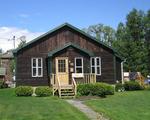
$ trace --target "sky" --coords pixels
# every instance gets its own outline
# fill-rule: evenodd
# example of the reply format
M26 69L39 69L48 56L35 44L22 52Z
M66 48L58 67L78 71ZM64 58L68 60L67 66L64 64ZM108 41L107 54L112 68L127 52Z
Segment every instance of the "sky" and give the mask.
M19 38L22 36L26 36L27 41L29 41L40 35L65 22L67 22L81 29L83 28L87 28L88 26L100 23L111 26L112 28L116 29L119 22L125 22L126 20L126 15L134 8L145 11L145 12L150 9L150 0L0 0L0 48L1 48L5 51L13 48L13 42L11 39L15 34L16 38ZM16 47L19 42L20 42L19 39L16 39ZM10 39L9 41L7 40Z

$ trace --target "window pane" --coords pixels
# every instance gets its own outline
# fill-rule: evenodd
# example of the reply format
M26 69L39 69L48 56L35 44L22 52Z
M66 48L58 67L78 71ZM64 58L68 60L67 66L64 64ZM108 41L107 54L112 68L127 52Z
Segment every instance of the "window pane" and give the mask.
M100 74L100 67L97 67L97 74Z
M94 58L90 59L92 60L92 66L95 66L95 59Z
M100 65L100 58L97 58L96 60L97 64L96 62L97 66Z
M76 68L76 73L82 73L82 68Z
M38 67L41 67L41 59L38 59Z
M36 68L33 68L33 76L36 76Z
M32 59L33 64L32 62L33 65L31 66L36 67L36 59Z
M65 60L58 60L58 72L66 72L66 65Z
M42 69L40 68L38 68L38 76L41 76L42 74Z
M82 66L82 59L76 59L76 66Z
M91 71L92 69L92 71L90 72L95 73L95 67L92 67Z

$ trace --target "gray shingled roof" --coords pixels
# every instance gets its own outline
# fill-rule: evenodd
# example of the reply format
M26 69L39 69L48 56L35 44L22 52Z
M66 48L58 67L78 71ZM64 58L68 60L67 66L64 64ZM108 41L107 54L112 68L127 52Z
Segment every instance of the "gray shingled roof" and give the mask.
M6 58L12 59L14 57L12 51L13 50L10 50L0 55L0 59L1 58L7 59Z

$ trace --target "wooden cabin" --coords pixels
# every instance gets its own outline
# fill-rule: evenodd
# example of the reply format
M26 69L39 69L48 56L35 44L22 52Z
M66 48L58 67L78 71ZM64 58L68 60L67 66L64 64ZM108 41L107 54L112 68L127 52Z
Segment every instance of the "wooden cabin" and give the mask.
M70 86L74 86L79 83L85 83L104 82L113 84L117 81L121 81L121 64L122 60L112 48L106 45L95 38L87 34L81 30L67 23L65 23L54 29L29 42L21 48L15 50L14 52L16 63L16 86L22 85L39 86L45 86L52 85L54 89L54 93L58 88L70 88Z

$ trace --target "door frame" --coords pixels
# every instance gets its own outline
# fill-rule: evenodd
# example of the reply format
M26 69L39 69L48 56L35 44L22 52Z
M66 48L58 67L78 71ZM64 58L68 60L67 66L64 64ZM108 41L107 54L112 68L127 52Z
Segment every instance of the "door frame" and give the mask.
M62 81L66 81L66 83L65 82L61 84L69 84L69 58L68 57L57 57L55 58L55 74L59 76L60 75L61 76L61 75L64 75L65 78L62 78L63 80ZM58 66L58 60L65 60L65 72L60 72L58 71L59 68L58 68L59 66ZM66 79L66 80L63 79ZM60 81L60 82L62 82ZM66 75L66 76L65 76Z

